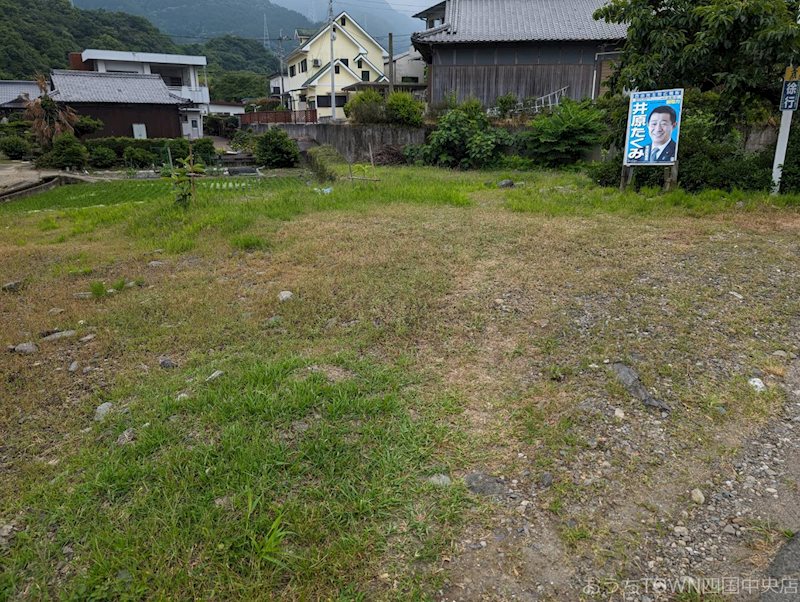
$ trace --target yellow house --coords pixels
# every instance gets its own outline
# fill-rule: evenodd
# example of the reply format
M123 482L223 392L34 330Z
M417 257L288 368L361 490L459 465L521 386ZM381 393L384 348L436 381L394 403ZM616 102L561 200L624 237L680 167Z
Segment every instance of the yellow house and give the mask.
M383 72L384 59L389 56L385 49L345 12L341 12L334 20L315 32L299 30L295 33L301 44L286 59L288 75L286 87L293 110L316 109L318 118L330 118L332 113L331 106L331 62L333 66L334 85L336 92L336 118L344 118L343 108L349 94L341 89L360 81L381 82L388 81ZM331 29L333 25L334 31L333 61L331 61Z

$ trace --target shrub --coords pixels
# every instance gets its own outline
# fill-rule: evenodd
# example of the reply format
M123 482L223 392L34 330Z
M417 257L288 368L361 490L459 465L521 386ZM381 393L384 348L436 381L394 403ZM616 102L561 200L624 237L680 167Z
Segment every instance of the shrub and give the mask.
M73 134L62 134L54 138L52 150L41 157L40 164L61 169L70 168L82 168L86 166L88 159L88 151Z
M705 189L740 190L767 190L771 182L772 148L758 153L746 152L743 148L741 134L736 130L722 127L710 116L697 111L682 119L679 153L678 185L688 192L698 192ZM615 186L619 185L622 163L621 153L616 155L615 160L591 164L588 168L589 177L603 186ZM637 189L648 187L662 187L664 179L664 167L643 167L634 169L633 186Z
M381 123L385 121L385 106L383 97L377 92L373 90L366 90L356 94L345 106L344 111L349 120L355 123Z
M509 134L503 129L491 128L480 104L475 101L468 101L461 106L446 113L440 120L435 131L430 135L428 143L418 151L409 150L411 160L421 159L424 163L446 167L477 168L490 166L497 162L502 154L503 148L511 142Z
M291 139L285 131L277 128L272 128L257 138L255 146L255 158L260 164L270 168L293 167L299 163L299 150L295 141Z
M98 131L103 128L104 124L101 120L92 118L88 116L80 116L77 120L73 127L75 135L79 138L89 135Z
M84 142L90 152L94 149L100 147L108 148L114 152L120 162L122 162L125 149L129 147L142 149L155 155L159 161L167 162L168 158L167 148L170 152L174 162L187 157L189 152L189 141L183 138L167 139L137 139L125 137L93 138Z
M232 149L240 151L250 152L250 153L254 152L255 146L255 136L251 130L237 130L233 136L230 145Z
M606 128L603 121L604 113L589 102L577 102L566 99L550 113L546 113L534 118L530 124L530 129L519 134L517 138L517 145L521 155L528 157L543 165L556 166L574 163L581 159L592 147L599 143Z
M513 94L510 93L505 95L498 97L496 103L497 110L499 117L504 118L508 117L511 112L518 106L518 98Z
M404 92L395 92L388 96L386 103L386 122L413 127L417 127L421 126L423 122L424 104L414 99L410 93Z
M131 146L124 149L123 156L126 165L138 168L143 168L151 166L155 164L157 157L155 154L144 149Z
M13 135L0 138L0 151L10 159L21 159L30 155L32 150L31 144L20 136Z
M115 165L119 161L113 150L105 147L94 147L89 153L89 164L93 167L101 169L109 168Z
M196 160L198 159L207 165L216 163L217 156L213 140L212 138L203 138L194 141L192 144L192 148L193 154Z

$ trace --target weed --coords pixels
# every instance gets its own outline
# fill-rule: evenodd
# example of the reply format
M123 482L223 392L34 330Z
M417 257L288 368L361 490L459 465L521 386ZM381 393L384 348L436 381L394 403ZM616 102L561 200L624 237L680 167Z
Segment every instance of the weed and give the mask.
M90 284L90 291L92 295L95 299L101 299L107 295L107 289L104 283L100 281L95 281Z
M240 235L231 239L231 245L235 248L245 251L265 250L269 248L268 242L262 238L254 235Z

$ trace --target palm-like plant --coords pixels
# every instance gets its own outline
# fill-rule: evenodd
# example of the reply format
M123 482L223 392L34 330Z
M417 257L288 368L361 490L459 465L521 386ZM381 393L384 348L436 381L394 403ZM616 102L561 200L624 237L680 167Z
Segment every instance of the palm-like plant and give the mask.
M36 75L37 84L42 94L39 98L31 100L26 107L26 118L32 121L32 131L43 148L50 148L55 137L61 134L74 132L74 126L80 117L69 107L60 107L48 94L48 84L44 75Z

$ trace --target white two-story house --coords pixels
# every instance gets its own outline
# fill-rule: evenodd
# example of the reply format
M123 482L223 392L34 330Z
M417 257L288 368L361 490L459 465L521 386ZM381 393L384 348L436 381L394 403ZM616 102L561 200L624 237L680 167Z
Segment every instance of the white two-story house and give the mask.
M381 45L350 17L347 12L342 12L334 20L315 32L297 30L296 35L300 45L286 59L287 75L284 79L284 90L290 100L292 110L316 109L318 118L330 118L332 114L331 103L331 74L334 79L337 113L337 118L344 118L343 108L348 98L348 93L342 90L347 86L361 81L380 82L387 81L383 71L384 61L388 54ZM333 57L331 55L331 26L334 31Z
M171 93L192 102L181 110L182 132L185 137L192 139L203 137L203 115L209 112L210 97L205 70L207 62L206 56L200 56L88 49L80 53L71 53L70 58L70 69L108 73L158 74L162 79Z

